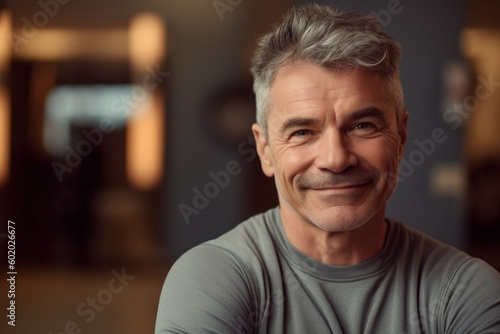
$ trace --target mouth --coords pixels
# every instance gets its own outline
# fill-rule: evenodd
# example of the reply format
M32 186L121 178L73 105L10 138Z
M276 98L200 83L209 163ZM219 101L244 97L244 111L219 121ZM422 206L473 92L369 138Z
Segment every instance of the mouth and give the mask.
M353 188L360 187L370 184L374 181L370 180L362 180L364 181L353 183L342 183L327 185L323 185L316 187L311 187L311 189L318 190L325 190Z
M362 190L361 189L369 186L373 182L368 182L356 184L341 184L323 187L314 188L310 188L310 190L319 191L317 192L324 193L345 193Z

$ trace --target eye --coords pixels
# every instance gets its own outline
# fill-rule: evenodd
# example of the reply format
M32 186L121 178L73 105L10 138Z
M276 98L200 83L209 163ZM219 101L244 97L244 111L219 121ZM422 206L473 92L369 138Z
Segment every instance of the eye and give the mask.
M355 124L351 131L352 131L352 134L360 136L370 136L375 134L379 132L380 128L375 124L371 122L362 122Z
M371 123L365 122L357 124L354 128L356 130L362 130L373 129L374 127L375 126Z
M295 131L290 134L288 140L290 143L301 144L308 143L315 138L316 131L315 133L313 130L304 129L300 129L300 130Z
M299 130L297 131L296 131L292 133L292 137L296 137L305 136L312 134L312 132L308 130Z

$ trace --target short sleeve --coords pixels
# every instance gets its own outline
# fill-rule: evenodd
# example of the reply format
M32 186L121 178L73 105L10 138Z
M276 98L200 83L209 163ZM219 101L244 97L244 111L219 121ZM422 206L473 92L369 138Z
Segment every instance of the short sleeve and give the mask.
M487 334L500 333L500 274L494 269L483 261L478 259L471 258L459 267L445 292L446 297L444 305L444 329L443 333L456 334Z
M192 249L179 258L169 271L161 293L157 315L155 333L246 333L246 326L252 314L252 305L254 305L254 294L251 279L248 272L236 256L226 250L210 244L203 244Z

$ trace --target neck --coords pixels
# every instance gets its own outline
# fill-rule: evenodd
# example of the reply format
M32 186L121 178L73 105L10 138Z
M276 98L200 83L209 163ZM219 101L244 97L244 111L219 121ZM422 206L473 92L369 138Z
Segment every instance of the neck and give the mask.
M359 228L349 231L344 231L332 232L323 230L313 224L306 222L294 213L281 206L280 211L281 216L285 233L289 241L300 251L306 255L320 262L331 265L341 266L354 265L365 261L371 258L380 252L384 245L387 232L388 226L385 220L385 210L381 210L367 222Z

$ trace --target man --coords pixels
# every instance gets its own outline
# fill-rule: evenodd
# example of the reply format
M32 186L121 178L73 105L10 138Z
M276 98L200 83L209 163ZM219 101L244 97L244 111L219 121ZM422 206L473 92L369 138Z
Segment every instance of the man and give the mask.
M404 109L398 66L400 46L381 31L378 22L373 18L351 13L336 13L327 7L307 6L291 10L275 30L261 39L252 67L257 105L257 123L252 127L263 172L274 179L279 196L279 207L251 218L219 238L191 249L175 263L168 275L161 296L156 327L158 333L500 333L500 274L483 262L385 217L385 205L397 185L398 165L403 156L406 141L408 113Z

